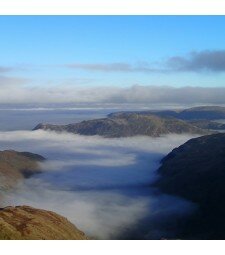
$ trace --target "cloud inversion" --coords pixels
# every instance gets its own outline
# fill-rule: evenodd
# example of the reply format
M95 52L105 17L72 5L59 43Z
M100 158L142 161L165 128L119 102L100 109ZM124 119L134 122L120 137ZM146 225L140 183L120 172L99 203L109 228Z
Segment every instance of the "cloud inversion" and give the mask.
M61 134L39 130L34 132L28 131L0 132L0 149L13 149L21 151L28 151L41 154L49 160L42 164L43 173L28 179L15 190L5 195L1 206L25 204L39 208L55 211L66 217L89 236L94 238L107 239L131 237L145 239L151 238L170 237L174 235L174 231L167 231L165 225L172 224L171 218L188 215L193 210L193 205L184 200L161 194L155 194L150 188L150 183L156 178L155 171L159 165L159 160L174 147L183 143L193 136L185 135L171 135L159 138L139 137L116 139L103 138L98 136L88 137L65 133Z

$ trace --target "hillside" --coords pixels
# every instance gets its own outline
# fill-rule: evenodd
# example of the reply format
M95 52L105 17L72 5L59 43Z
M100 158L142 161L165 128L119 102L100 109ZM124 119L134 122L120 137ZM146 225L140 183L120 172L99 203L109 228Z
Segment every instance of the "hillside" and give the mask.
M19 152L11 150L7 150L3 151L0 151L0 190L4 190L13 187L18 181L28 177L33 174L38 173L40 172L40 168L39 163L40 162L46 159L45 158L39 155L27 152Z
M225 107L217 106L203 106L201 107L195 107L183 110L183 111L177 113L177 118L188 120L193 119L204 119L211 120L220 119L224 119L225 117Z
M55 213L43 210L32 208L28 206L18 206L14 207L8 206L10 207L0 208L0 240L8 239L12 240L23 239L49 239L47 240L56 239L87 239L87 237L71 223L65 218ZM0 191L8 192L8 189L13 188L17 183L25 178L27 178L34 174L40 173L40 167L39 163L46 159L40 155L27 152L19 152L11 150L6 150L4 151L0 151ZM4 196L0 198L4 200Z
M202 106L200 107L196 107L180 110L165 110L145 111L140 111L136 114L149 115L153 114L160 117L171 117L188 121L189 120L208 120L225 119L225 107L217 106ZM116 113L109 114L108 117L117 117L123 113L124 112L114 112Z
M204 129L220 131L225 131L225 124L213 121L205 120L193 120L188 123L190 123L195 126L200 127L198 128Z
M21 206L11 207L11 206L0 209L0 240L39 240L83 240L87 239L84 233L79 230L71 223L65 218L55 213L49 211L38 209L33 208L28 206Z
M224 230L225 226L225 199L224 201L225 193L225 134L215 134L192 139L175 149L162 160L162 164L158 171L159 175L159 179L155 184L162 192L182 197L196 203L199 207L199 211L189 223L185 233L186 237L205 239L225 239L225 234Z
M209 132L192 125L184 121L172 118L162 118L151 114L147 115L135 113L122 113L117 116L110 117L101 119L97 119L85 121L79 123L64 125L38 124L34 129L35 130L41 129L46 130L50 130L58 132L62 132L63 131L77 134L86 135L98 135L106 137L127 137L140 135L144 135L153 137L157 137L164 134L174 133L177 134L187 133L196 134L206 134Z

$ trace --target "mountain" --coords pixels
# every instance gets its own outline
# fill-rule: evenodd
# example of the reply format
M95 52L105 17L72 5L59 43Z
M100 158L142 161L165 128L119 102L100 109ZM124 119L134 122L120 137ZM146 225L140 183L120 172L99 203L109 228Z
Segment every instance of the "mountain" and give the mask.
M219 131L225 131L225 125L224 123L214 122L216 121L202 120L191 120L193 121L189 121L189 123L202 129L214 130Z
M187 225L183 238L204 239L225 239L225 198L225 134L222 133L218 134L214 134L192 139L179 147L173 150L161 161L162 165L158 170L159 178L154 185L159 188L162 192L182 197L191 201L197 204L199 208L198 212L193 217Z
M173 118L164 118L149 114L148 115L135 113L122 113L106 118L83 121L79 123L64 125L38 124L33 130L43 129L44 130L50 130L58 132L62 132L64 131L77 134L86 135L98 135L106 137L127 137L140 135L144 135L153 137L157 137L164 134L174 133L179 134L185 133L200 134L207 134L208 132L182 120L180 120Z
M177 110L147 111L142 111L136 112L136 114L143 115L154 115L163 118L173 118L183 120L194 126L198 127L198 128L216 131L224 131L225 129L225 124L217 122L215 122L215 120L220 119L225 119L225 107L215 106L203 106L201 107L195 107L182 110ZM113 118L121 116L121 115L130 113L132 112L116 112L108 115L109 118Z
M215 106L203 106L201 107L197 107L186 109L180 112L178 112L176 117L180 119L188 120L199 119L215 120L216 119L225 119L225 107Z
M164 110L156 111L158 110L152 111L140 111L136 113L138 114L149 115L153 114L158 116L161 117L171 117L184 120L208 120L225 119L225 107L217 106L203 106L199 107L195 107L181 110ZM110 114L109 113L108 117L115 117L119 115L124 112L118 112Z
M37 209L27 206L17 206L15 207L9 206L4 208L0 208L0 240L9 239L13 240L22 239L73 239L87 239L84 233L79 230L65 218L53 212ZM39 155L28 152L19 152L12 150L6 150L4 151L0 151L0 191L5 191L7 194L7 190L14 187L18 182L33 175L41 172L39 163L45 160L45 158ZM0 198L4 200L4 196Z
M0 208L0 239L3 240L53 240L83 240L88 239L83 232L78 229L71 223L65 218L53 212L34 208L27 206L18 206L14 207L8 206L10 207Z
M7 150L3 151L0 151L0 190L5 190L14 186L18 181L28 177L33 174L40 173L40 167L39 163L45 160L45 158L37 154L35 154L27 152L19 152L12 150Z

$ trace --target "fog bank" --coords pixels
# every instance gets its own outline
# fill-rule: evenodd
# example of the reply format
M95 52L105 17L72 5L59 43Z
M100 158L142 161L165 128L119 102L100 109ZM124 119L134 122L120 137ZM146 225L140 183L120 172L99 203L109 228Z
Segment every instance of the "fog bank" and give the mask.
M87 234L91 237L100 239L133 238L149 239L174 237L175 233L173 225L175 220L188 214L194 209L192 204L180 199L162 194L150 187L151 182L155 180L160 159L175 147L190 139L191 135L168 135L160 138L140 137L113 139L96 136L83 136L65 133L60 134L40 130L36 131L22 131L0 132L0 150L12 149L37 153L49 159L41 165L43 173L26 180L18 186L16 190L6 194L4 202L1 206L24 204L57 212L66 217Z

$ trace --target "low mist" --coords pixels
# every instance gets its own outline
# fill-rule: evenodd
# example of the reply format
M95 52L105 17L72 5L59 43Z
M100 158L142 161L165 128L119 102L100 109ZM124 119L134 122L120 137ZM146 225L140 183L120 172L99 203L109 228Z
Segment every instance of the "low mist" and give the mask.
M160 138L140 137L113 139L96 136L83 136L65 133L60 134L40 130L36 131L20 131L0 132L0 150L11 149L37 153L47 158L47 162L41 163L42 173L34 176L19 184L17 188L10 193L5 194L2 206L23 204L54 211L66 217L91 238L104 239L146 239L173 238L176 234L176 228L177 220L190 214L195 208L193 204L178 198L162 194L158 190L151 188L151 183L157 178L156 171L160 164L162 157L176 147L193 137L189 135L168 135Z

